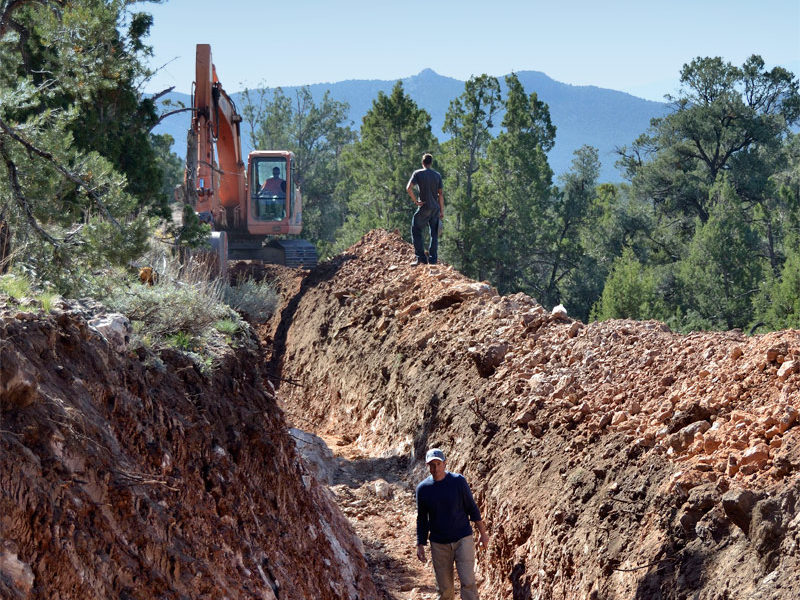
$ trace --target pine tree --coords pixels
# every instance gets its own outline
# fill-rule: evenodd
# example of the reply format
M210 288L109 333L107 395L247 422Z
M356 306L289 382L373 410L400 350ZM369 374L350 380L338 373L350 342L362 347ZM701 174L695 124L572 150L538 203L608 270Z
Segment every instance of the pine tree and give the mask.
M445 169L448 175L447 188L447 214L452 215L447 220L449 226L443 240L443 255L457 268L466 273L475 273L476 254L480 252L483 230L479 208L476 201L474 180L485 158L489 143L492 139L492 131L502 103L499 83L496 78L486 75L469 78L461 96L452 100L446 114L443 131L453 136L443 146Z
M348 216L337 243L341 249L354 242L372 228L400 229L410 241L410 223L414 208L405 189L411 173L419 167L423 153L430 152L437 156L438 142L431 132L430 115L416 104L404 91L402 82L398 81L389 95L380 92L363 119L359 139L344 155L346 178L339 184L348 194Z
M0 174L1 214L13 235L14 259L24 264L36 277L68 293L80 286L81 266L89 269L114 263L122 263L144 250L149 229L146 212L165 203L142 188L137 191L121 172L134 173L148 179L153 177L148 115L124 117L140 107L109 101L120 90L128 90L133 77L143 73L136 59L142 48L140 40L150 22L127 11L130 2L90 0L68 2L18 0L0 2ZM120 136L115 116L128 131L136 142L126 150L111 148ZM98 131L82 136L78 135L88 123L98 126ZM160 175L147 185L160 192L162 182ZM130 25L125 37L120 32L126 22Z

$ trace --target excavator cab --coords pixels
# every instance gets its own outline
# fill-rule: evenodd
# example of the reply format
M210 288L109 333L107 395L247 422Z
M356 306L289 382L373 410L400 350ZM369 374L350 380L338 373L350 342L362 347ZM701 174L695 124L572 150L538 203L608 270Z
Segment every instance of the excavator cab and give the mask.
M249 154L248 167L248 183L247 230L252 234L299 234L301 225L300 192L294 180L292 167L293 153L286 151L254 151Z
M251 184L251 210L254 219L258 221L281 221L286 217L287 201L287 190L291 196L291 182L287 182L287 165L285 157L261 157L254 160L252 166L253 180Z

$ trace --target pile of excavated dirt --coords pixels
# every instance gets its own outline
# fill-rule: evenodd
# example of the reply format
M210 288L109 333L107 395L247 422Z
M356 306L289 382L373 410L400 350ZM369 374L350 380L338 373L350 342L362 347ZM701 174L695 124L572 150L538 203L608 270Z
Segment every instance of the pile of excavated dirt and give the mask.
M186 354L166 350L157 355L128 343L123 319L100 318L81 305L65 303L48 314L21 312L5 300L0 310L0 597L7 599L264 599L373 599L379 597L363 555L363 547L324 486L318 485L296 453L294 442L273 396L264 389L261 350L252 338L238 340L239 349L226 353L209 375Z
M739 332L676 334L658 322L610 321L585 325L558 311L551 314L523 293L501 298L490 285L470 280L444 265L411 267L412 249L395 234L375 230L341 255L307 273L273 267L265 270L284 296L282 310L261 333L272 349L268 371L291 421L373 461L406 460L408 478L395 484L405 511L397 528L406 538L392 544L407 544L404 569L413 562L413 523L407 522L414 479L424 474L420 459L427 447L439 445L449 454L448 468L466 475L491 531L490 548L479 559L481 598L679 598L718 599L799 597L800 522L800 332L788 331L748 337ZM398 598L429 597L426 591L406 587L389 590Z

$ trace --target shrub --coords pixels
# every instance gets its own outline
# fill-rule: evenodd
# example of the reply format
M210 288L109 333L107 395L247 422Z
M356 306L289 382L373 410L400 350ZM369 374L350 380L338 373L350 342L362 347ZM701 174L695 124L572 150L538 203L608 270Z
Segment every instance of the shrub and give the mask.
M615 259L601 295L592 312L591 318L595 320L601 320L622 318L639 319L651 317L649 308L655 303L655 282L652 274L639 262L631 248L625 248L621 256Z
M28 278L13 273L0 276L0 293L3 293L18 301L23 298L30 296L31 292L31 284Z
M256 281L250 277L239 281L233 286L225 286L223 290L224 302L252 322L263 322L267 320L274 314L277 304L277 296L271 285L265 281Z

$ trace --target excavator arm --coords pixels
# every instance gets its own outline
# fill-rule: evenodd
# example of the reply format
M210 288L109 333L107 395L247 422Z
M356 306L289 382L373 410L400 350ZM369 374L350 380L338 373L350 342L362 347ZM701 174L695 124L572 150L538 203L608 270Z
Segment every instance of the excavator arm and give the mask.
M192 128L197 134L197 168L198 212L210 212L215 220L229 218L222 213L227 209L243 208L246 192L245 164L242 158L240 130L241 116L237 113L234 103L221 86L212 61L210 44L198 44L196 51L196 75L193 102L193 117ZM236 215L237 220L244 215Z

